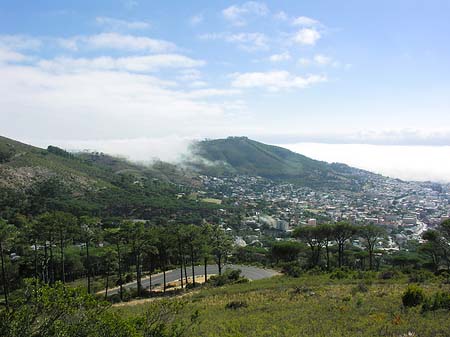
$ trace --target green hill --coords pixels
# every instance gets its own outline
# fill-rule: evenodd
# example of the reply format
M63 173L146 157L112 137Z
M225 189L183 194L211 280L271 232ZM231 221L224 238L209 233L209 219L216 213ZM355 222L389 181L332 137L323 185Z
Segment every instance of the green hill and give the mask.
M19 212L23 214L37 214L47 210L56 209L69 211L75 214L93 214L105 216L116 216L146 218L156 215L170 216L175 213L195 209L193 202L176 197L190 184L192 176L186 171L174 165L162 162L156 162L151 166L139 165L120 158L116 158L102 153L70 153L53 146L43 149L24 144L4 137L0 137L0 212Z
M193 158L188 160L190 165L201 172L206 174L222 176L239 174L259 176L274 180L291 182L296 184L318 188L331 188L357 189L361 186L364 175L361 170L353 169L343 164L329 164L325 162L315 160L280 147L265 144L243 137L230 137L225 139L206 140L195 143L192 147Z

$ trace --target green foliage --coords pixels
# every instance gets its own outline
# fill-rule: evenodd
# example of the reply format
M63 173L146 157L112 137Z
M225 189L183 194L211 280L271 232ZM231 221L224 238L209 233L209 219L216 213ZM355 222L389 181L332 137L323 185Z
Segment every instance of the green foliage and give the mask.
M293 241L283 241L279 242L272 243L271 251L273 258L277 261L283 261L288 262L293 261L297 259L300 252L302 251L303 247L300 243Z
M439 310L442 309L446 310L450 310L450 292L446 292L440 291L441 292L437 292L430 297L427 298L423 304L422 308L422 312L433 311Z
M301 276L302 274L302 269L299 263L297 262L288 262L280 265L284 274L289 276L292 277L297 278Z
M227 303L225 307L227 309L235 310L243 308L247 308L248 307L248 303L244 301L232 301L228 303Z
M405 291L402 296L402 302L405 307L414 307L419 305L422 304L425 299L425 295L423 289L416 285L410 285Z
M28 286L28 298L24 301L16 303L12 308L0 311L0 335L10 337L70 337L74 336L87 337L103 336L108 337L116 336L120 337L137 336L135 329L115 314L107 311L108 305L96 300L80 289L66 288L60 283L56 283L54 287L36 285L29 281Z
M217 287L223 286L229 284L244 283L249 281L245 278L241 276L241 270L234 270L228 269L221 275L215 275L210 277L208 281L208 284Z
M251 140L245 137L230 137L226 139L208 140L196 143L192 149L194 153L212 163L206 164L204 160L190 162L191 165L207 174L214 175L232 175L237 174L259 176L271 179L286 181L313 187L338 187L346 189L357 189L359 185L358 181L359 177L353 174L349 168L344 165L332 165L309 158L280 147L265 144Z
M351 276L349 272L346 270L342 269L338 269L334 271L329 275L330 279L333 279L340 280L348 278Z

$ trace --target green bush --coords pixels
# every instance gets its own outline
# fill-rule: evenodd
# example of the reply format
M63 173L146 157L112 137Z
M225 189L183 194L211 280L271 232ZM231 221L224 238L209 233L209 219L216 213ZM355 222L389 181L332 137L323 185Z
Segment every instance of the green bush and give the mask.
M388 271L384 271L379 274L379 278L385 280L391 279L395 278L399 276L399 273L396 271L390 270L386 270Z
M286 263L282 265L282 272L287 275L293 277L297 278L301 276L302 270L302 269L298 262L292 262L290 263Z
M217 275L210 277L207 283L213 286L222 286L227 284L244 283L249 281L245 278L241 276L241 270L232 270L228 269L221 275Z
M422 311L424 312L429 311L433 311L441 309L450 310L450 293L448 292L437 292L431 297L425 300L425 301L422 307Z
M423 270L419 271L416 271L410 274L409 278L409 282L414 283L421 283L425 282L425 281L433 278L434 276L431 272Z
M244 308L248 307L248 306L247 302L243 301L234 301L227 303L225 307L226 309L230 309L234 310L242 308Z
M341 280L342 279L349 278L349 272L345 271L341 269L338 269L331 273L330 278L333 279Z
M425 297L423 289L416 285L410 285L403 294L402 297L402 302L405 307L414 307L419 305L422 304L425 299Z

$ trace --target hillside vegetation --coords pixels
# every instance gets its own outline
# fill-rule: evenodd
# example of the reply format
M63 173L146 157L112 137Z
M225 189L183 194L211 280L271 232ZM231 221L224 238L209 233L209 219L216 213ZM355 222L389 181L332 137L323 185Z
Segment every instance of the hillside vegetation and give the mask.
M280 277L200 291L187 298L174 300L186 304L178 316L180 320L187 317L194 312L199 311L200 321L187 336L234 337L290 336L323 336L330 337L353 336L369 337L378 336L402 337L435 336L447 337L450 326L447 310L422 312L421 307L404 307L402 303L402 295L408 286L408 279L406 275L399 274L389 281L381 279L383 273L349 273L341 279L333 278L332 274L304 275L299 278ZM424 290L426 295L430 296L437 291L450 291L450 286L435 278L420 285ZM136 317L149 308L150 304L142 304L114 309L123 317Z
M358 189L363 182L363 176L369 172L354 169L342 164L329 164L325 162L315 160L280 147L265 144L243 137L230 137L225 139L205 140L193 144L192 151L196 157L188 160L189 164L201 172L211 175L223 176L230 175L252 175L280 181L285 181L307 186L316 187L352 189Z
M180 199L176 196L191 184L192 174L169 163L156 162L151 166L143 166L101 153L70 153L54 146L42 149L21 143L4 137L0 137L0 201L3 217L10 218L10 212L18 212L22 214L39 214L49 210L61 210L80 215L85 214L101 216L120 216L140 218L147 218L153 215L171 214L185 210L198 208L197 203L187 199Z

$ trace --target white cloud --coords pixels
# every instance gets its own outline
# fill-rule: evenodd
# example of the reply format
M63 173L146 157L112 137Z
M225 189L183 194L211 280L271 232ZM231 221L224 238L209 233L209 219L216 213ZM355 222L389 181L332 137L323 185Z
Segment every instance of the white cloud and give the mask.
M318 54L314 56L314 61L319 65L328 65L332 63L332 58L322 54Z
M408 180L425 180L450 182L450 172L448 168L450 165L450 146L391 146L359 144L330 144L308 143L297 143L280 145L291 150L316 159L331 162L341 162L352 166L393 177Z
M122 0L123 4L124 5L126 9L131 10L138 6L140 4L135 0Z
M310 59L306 58L301 58L298 60L298 64L302 66L307 66L311 64L313 62Z
M225 19L229 21L232 24L236 26L242 26L246 25L247 21L247 17L252 16L266 16L269 12L269 10L265 4L260 2L250 1L240 5L233 5L224 9L222 13Z
M23 35L0 35L0 46L14 50L35 50L41 47L42 43L40 39Z
M77 72L89 70L122 70L132 72L150 72L159 70L163 68L193 68L203 66L205 62L201 60L195 60L185 56L177 54L160 54L156 55L139 56L112 58L114 57L80 58L68 58L62 57L51 60L44 60L39 62L40 67L47 70L59 72L64 71Z
M267 72L260 72L238 73L232 74L232 86L238 88L263 88L272 91L276 91L294 89L303 89L318 83L327 81L327 78L323 75L318 75L296 76L286 71L271 71Z
M257 32L255 33L234 33L236 34L228 33L211 33L200 35L199 38L205 40L222 40L231 43L236 44L240 48L244 50L249 51L265 50L269 49L269 41L266 35L262 33Z
M285 52L278 54L274 54L269 57L269 60L272 62L278 62L287 61L291 59L291 56L289 52Z
M28 58L26 56L22 54L6 48L0 46L0 63L7 62L19 62L24 61Z
M341 66L341 64L339 61L335 60L331 57L323 54L317 54L310 58L301 58L297 61L298 65L303 66L309 66L313 65L321 67L330 66L337 68Z
M96 23L101 26L105 27L106 29L114 31L135 30L143 30L147 29L151 27L150 23L143 21L132 21L122 20L114 18L108 17L96 17Z
M204 21L204 15L201 13L193 16L189 19L189 23L193 26L196 26L200 24Z
M295 18L292 23L293 25L300 26L304 26L309 27L313 26L320 25L320 23L318 20L308 17L304 16L300 16L300 17Z
M317 41L321 38L321 33L317 30L314 28L302 28L296 32L293 38L293 41L302 45L315 45Z
M287 14L283 11L281 11L277 12L274 16L274 18L277 20L283 21L287 21L289 18Z
M71 38L59 40L61 46L73 50L77 50L82 48L110 50L118 50L132 52L149 52L160 53L174 51L176 48L175 44L164 40L154 39L142 36L128 35L116 33L102 33L100 34L85 36L79 36Z
M86 68L78 73L62 69L56 72L43 67L26 66L0 65L0 106L2 107L0 115L0 134L9 135L21 139L59 139L63 140L122 139L149 137L156 138L174 134L183 137L232 134L238 119L229 117L230 106L226 98L235 95L238 91L213 90L213 88L202 90L186 91L156 77L123 71ZM221 101L208 101L215 96L222 97Z

